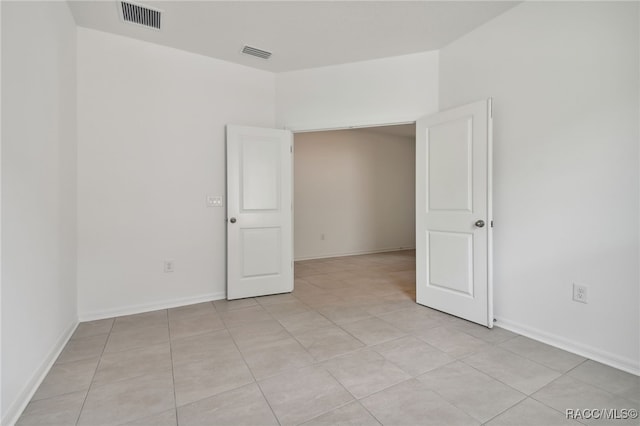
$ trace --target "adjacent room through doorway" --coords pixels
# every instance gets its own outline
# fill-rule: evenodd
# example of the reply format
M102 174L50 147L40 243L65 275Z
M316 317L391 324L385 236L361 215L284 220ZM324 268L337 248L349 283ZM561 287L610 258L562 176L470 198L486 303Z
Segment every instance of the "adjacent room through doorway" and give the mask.
M393 126L297 133L294 138L294 260L303 260L411 249L415 249L415 123Z
M410 306L415 302L415 125L411 124L299 133L294 136L294 232L295 284L297 296L318 307L327 317L340 321L354 319L368 315L364 307L379 306ZM336 298L343 298L344 304L334 304Z

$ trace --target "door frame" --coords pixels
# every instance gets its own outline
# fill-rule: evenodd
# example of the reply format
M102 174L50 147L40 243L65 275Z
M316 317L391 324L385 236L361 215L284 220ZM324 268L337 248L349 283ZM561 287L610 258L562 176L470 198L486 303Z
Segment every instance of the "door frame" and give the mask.
M310 125L306 126L283 126L283 129L291 131L294 135L297 133L320 132L325 131L333 131L344 130L363 129L377 127L401 125L414 124L422 115L413 119L398 121L387 121L380 123L366 123L349 125L341 124L314 127ZM430 114L428 113L424 115Z
M344 130L358 129L398 125L415 124L417 119L411 119L399 121L389 121L378 124L374 123L364 123L356 125L347 125L343 124L339 125L319 126L320 127L310 126L290 126L284 125L279 128L274 127L271 129L290 131L292 135L291 146L291 169L292 167L291 181L292 189L295 183L295 174L293 173L295 150L295 135L299 133ZM294 203L295 192L292 190L291 195L291 257L292 263L295 262L294 256L295 250L295 233L294 220L295 216ZM229 282L228 251L228 246L225 250L225 280L227 287ZM225 162L225 199L228 204L228 165L226 159ZM228 245L229 234L228 236L228 209L225 209L225 241ZM228 156L227 138L225 135L225 158ZM295 274L292 266L292 274L293 286L292 291L295 287ZM228 300L228 288L226 288L226 297ZM247 127L242 125L234 125L240 127ZM271 127L263 127L267 130Z
M419 118L441 112L441 110L422 113L414 117L403 119L392 118L388 121L364 122L353 124L342 123L317 125L310 124L304 125L283 125L283 129L291 131L293 135L293 155L295 156L295 134L301 133L358 129L398 125L415 124ZM488 169L487 187L488 217L491 218L488 227L487 241L488 253L487 277L489 281L487 297L488 299L488 312L494 312L493 269L494 258L493 257L493 149L493 127L491 124L488 129L488 150L489 154L487 163ZM292 230L293 240L295 241L294 233L295 229L293 222L295 215L295 210L292 213ZM491 118L493 114L493 102L489 100L489 114ZM295 173L292 176L292 184L295 185ZM292 162L295 162L295 157L292 158ZM295 253L295 245L292 252ZM491 320L495 323L495 317ZM293 193L291 197L296 197Z
M386 121L379 124L373 123L364 123L351 125L341 124L315 127L311 125L303 126L283 126L283 129L291 131L293 135L292 146L293 144L292 166L295 166L295 135L299 133L321 132L330 131L351 130L400 125L406 125L411 124L416 125L417 119L423 115L419 115L416 119L411 119L399 121ZM295 209L292 209L292 238L294 243L293 252L295 255L295 227L293 222L295 217ZM292 185L295 185L295 172L292 175ZM295 190L292 196L292 202L295 206ZM414 228L415 226L415 217L414 219ZM414 137L414 145L416 141Z

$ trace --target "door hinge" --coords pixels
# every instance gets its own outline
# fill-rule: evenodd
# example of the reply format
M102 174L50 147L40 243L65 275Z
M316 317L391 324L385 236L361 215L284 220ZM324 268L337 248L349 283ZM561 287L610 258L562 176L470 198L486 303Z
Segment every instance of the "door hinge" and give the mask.
M493 228L494 226L493 220L491 220L490 223L490 227Z
M292 153L292 146L290 146L290 153Z

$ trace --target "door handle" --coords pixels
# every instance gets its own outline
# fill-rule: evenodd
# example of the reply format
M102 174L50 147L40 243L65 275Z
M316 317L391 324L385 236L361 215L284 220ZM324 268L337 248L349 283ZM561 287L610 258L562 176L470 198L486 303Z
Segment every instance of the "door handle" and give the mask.
M485 222L483 220L479 220L475 222L475 226L479 228L481 228L485 226Z
M236 223L236 219L237 218L233 217L228 220L232 223Z

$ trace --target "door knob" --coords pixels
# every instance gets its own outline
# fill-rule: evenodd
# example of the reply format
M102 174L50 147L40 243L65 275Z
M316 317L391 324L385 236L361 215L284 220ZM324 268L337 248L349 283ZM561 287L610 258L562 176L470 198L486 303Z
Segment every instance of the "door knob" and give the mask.
M475 222L475 226L479 228L481 228L485 226L485 222L483 220L479 220Z
M236 223L236 219L237 218L233 217L228 220L232 223Z

